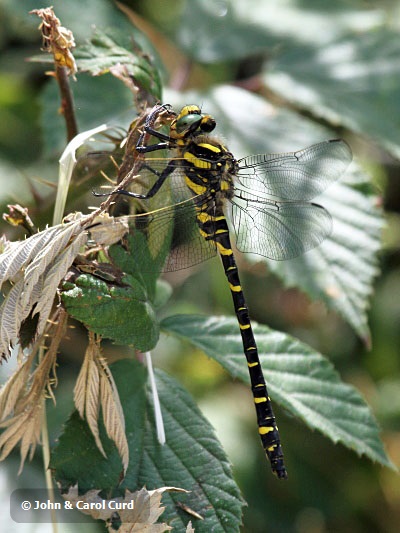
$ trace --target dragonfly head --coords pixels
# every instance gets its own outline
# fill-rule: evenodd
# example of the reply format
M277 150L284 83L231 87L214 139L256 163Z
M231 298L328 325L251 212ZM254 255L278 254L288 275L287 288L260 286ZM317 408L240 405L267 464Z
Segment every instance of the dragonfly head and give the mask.
M215 128L216 124L214 118L209 115L205 115L201 113L201 109L195 105L188 105L183 107L176 119L171 123L170 130L170 136L175 139L183 139L191 135L193 135L211 132Z

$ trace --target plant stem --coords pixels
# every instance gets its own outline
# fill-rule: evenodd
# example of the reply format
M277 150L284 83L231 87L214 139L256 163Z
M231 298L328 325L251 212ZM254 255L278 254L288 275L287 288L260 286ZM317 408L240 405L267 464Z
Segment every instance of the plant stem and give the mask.
M69 68L62 66L56 66L56 78L59 86L61 97L61 112L63 115L66 123L67 131L67 137L69 143L77 134L78 130L73 101L73 96L69 81Z
M42 409L43 409L41 433L42 437L42 441L43 463L45 476L46 486L48 494L48 497L51 502L54 502L54 487L51 472L49 468L50 454L50 450L46 410L46 400L47 399L43 398L43 404ZM55 509L51 509L50 512L53 533L58 533L58 526L56 513Z

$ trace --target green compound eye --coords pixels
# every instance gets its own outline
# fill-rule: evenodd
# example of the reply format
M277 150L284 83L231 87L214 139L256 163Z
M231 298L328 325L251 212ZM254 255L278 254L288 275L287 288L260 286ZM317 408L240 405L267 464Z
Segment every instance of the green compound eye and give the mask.
M186 131L190 130L194 131L202 121L202 116L198 114L190 114L183 116L176 121L176 130L178 133L182 133Z

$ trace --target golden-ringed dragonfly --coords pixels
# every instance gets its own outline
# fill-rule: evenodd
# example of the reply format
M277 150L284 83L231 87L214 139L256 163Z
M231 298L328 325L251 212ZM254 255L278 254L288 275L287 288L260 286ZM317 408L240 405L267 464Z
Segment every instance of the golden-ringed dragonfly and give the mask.
M160 105L149 114L136 147L138 154L143 160L135 186L143 188L137 193L119 188L111 193L125 195L138 199L143 206L160 191L166 180L172 180L169 189L170 200L166 206L154 211L148 210L137 216L137 227L152 239L153 249L159 233L165 239L165 226L173 221L174 226L169 243L170 251L160 270L169 271L189 267L219 253L231 292L241 335L251 383L261 441L274 473L283 480L287 475L277 425L262 370L247 307L241 285L230 236L234 236L236 248L242 252L251 252L275 260L291 259L316 247L331 233L332 219L324 207L310 201L340 177L352 160L351 149L345 141L337 139L325 141L293 153L253 155L237 160L212 132L217 124L213 117L203 113L197 105L186 105L177 116L169 107ZM158 115L167 112L172 116L168 136L154 128ZM168 158L155 158L146 154L168 149ZM156 144L144 145L144 136L157 138Z

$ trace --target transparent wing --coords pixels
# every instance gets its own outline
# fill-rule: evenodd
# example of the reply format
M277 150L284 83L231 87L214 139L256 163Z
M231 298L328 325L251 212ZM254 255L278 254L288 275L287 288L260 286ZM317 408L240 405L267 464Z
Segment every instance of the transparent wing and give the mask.
M233 224L237 248L242 252L255 253L274 260L282 260L294 258L320 245L325 238L329 236L332 230L332 220L330 215L321 205L304 202L272 202L259 201L254 198L250 200L236 199L228 206L229 216Z
M209 259L216 254L216 247L214 242L205 239L200 233L197 223L195 205L207 205L214 200L207 195L193 197L185 184L181 180L181 169L177 169L171 177L172 182L163 185L155 197L158 203L168 206L150 210L151 201L140 200L140 204L146 212L129 216L132 232L139 231L145 235L146 239L140 241L136 253L141 257L150 254L153 260L146 263L145 268L152 271L156 270L166 272L184 269ZM144 177L142 172L140 178Z
M342 175L352 160L352 151L346 142L342 140L329 140L311 146L302 150L293 153L252 155L239 160L240 169L237 175L237 183L254 194L271 196L285 200L310 200L317 196Z
M127 203L137 213L128 217L131 233L138 232L142 233L146 239L137 239L135 253L141 260L141 268L150 272L166 272L184 269L209 259L216 254L216 247L212 241L208 241L200 234L196 219L195 205L208 205L214 201L208 194L194 197L186 185L180 159L167 159L163 157L147 157L137 176L133 176L130 186L129 191L136 194L145 195L159 178L167 164L176 168L168 177L154 197L147 199L135 199L124 196L118 196L118 201ZM107 189L112 190L114 186Z

